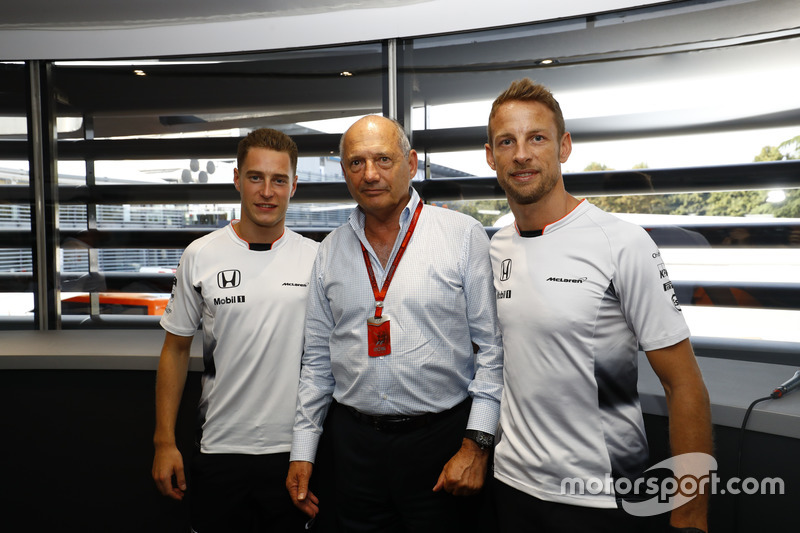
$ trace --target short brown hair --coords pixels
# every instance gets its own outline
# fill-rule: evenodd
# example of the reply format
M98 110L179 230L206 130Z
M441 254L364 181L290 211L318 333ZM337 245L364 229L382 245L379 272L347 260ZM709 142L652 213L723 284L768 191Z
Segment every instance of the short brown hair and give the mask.
M284 152L289 155L292 172L296 175L297 169L298 149L294 141L287 135L280 131L268 128L261 128L251 132L243 139L238 143L237 162L237 167L240 169L248 153L251 148L264 148L279 152Z
M553 113L555 118L558 136L559 141L566 131L565 123L561 109L559 104L548 88L543 85L534 82L528 78L524 78L515 81L501 94L494 100L489 117L487 128L488 143L492 145L492 138L491 121L495 116L499 107L505 103L512 101L535 102L541 103L550 109Z

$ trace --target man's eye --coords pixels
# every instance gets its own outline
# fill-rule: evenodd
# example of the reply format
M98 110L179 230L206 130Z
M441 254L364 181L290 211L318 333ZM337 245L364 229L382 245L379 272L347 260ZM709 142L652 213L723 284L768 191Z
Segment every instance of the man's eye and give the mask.
M536 142L540 142L544 140L544 137L541 135L537 135L533 137Z
M499 144L502 146L508 146L512 144L512 141L509 139L504 139L499 142Z

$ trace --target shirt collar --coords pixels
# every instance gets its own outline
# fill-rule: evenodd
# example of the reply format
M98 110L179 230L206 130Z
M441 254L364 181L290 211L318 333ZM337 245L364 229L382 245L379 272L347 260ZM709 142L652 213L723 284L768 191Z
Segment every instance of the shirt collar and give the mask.
M417 191L413 187L409 187L410 199L403 210L400 216L400 225L401 229L407 227L413 214L413 213L421 199ZM365 225L365 216L360 207L356 206L351 213L348 220L353 229L360 233L363 233Z
M284 230L280 237L270 244L250 243L240 236L235 226L239 219L233 219L228 225L232 239L239 245L250 250L260 252L273 250L279 247L285 240L283 238L286 234L286 229L284 226Z

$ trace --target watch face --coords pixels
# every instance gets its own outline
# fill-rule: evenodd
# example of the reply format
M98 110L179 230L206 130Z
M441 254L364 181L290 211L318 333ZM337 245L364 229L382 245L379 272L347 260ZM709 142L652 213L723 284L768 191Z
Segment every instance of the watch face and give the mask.
M467 431L465 436L470 439L476 442L481 449L486 449L492 447L494 443L494 436L490 434L484 432L473 430Z

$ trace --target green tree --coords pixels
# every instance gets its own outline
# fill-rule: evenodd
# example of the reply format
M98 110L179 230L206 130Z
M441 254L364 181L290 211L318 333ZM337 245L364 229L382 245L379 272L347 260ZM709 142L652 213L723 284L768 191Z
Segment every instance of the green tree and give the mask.
M794 160L800 159L800 134L798 136L783 142L778 147L783 155L783 159Z
M498 200L456 201L440 203L441 206L470 215L477 220L484 226L493 226L496 220L502 216L510 212L507 200L503 199Z
M584 171L598 171L613 170L615 169L611 169L605 165L595 162L591 163L585 167Z
M800 135L780 143L778 147L766 146L762 149L761 153L753 160L757 162L768 161L793 160L800 160ZM762 212L770 213L776 217L800 218L800 189L792 189L784 191L786 196L784 201L775 204L765 203Z
M754 158L754 162L759 162L776 161L782 159L782 155L780 151L777 147L765 146L758 155Z
M778 217L800 217L800 189L785 190L786 199L778 203L770 203L766 201L768 192L764 190L675 194L667 195L638 195L594 197L589 200L606 211L620 213L646 213L655 214L741 216L756 214L766 214ZM783 142L777 146L764 146L753 162L763 162L800 159L800 135ZM584 169L590 171L614 170L601 163L593 162ZM639 163L632 168L641 170L648 168L646 163Z
M607 212L622 213L637 213L664 214L669 212L664 195L646 194L642 195L613 195L593 197L589 201ZM636 186L641 189L652 190L652 184L648 175L643 172L628 174L620 180L613 174L604 177L604 188L610 191ZM588 171L606 171L615 170L594 161L583 170ZM633 168L641 170L648 168L646 163L639 163Z
M768 214L777 217L800 218L800 189L785 190L786 199L779 203L770 203L766 201L768 192L764 190L670 194L614 195L593 197L589 199L592 203L609 212L620 213L643 213L652 214L742 216L754 214ZM448 202L443 206L472 215L485 226L492 226L499 217L510 212L507 201L501 200L458 201ZM753 162L762 162L800 159L800 135L783 142L777 146L764 146ZM630 186L630 179L650 180L646 172L626 175L623 183L617 184L613 183L614 175L603 175L603 171L614 171L606 165L598 162L592 162L583 170L598 172L598 179L609 179L608 189L612 192L615 187ZM649 168L644 161L635 165L632 169L642 171Z

